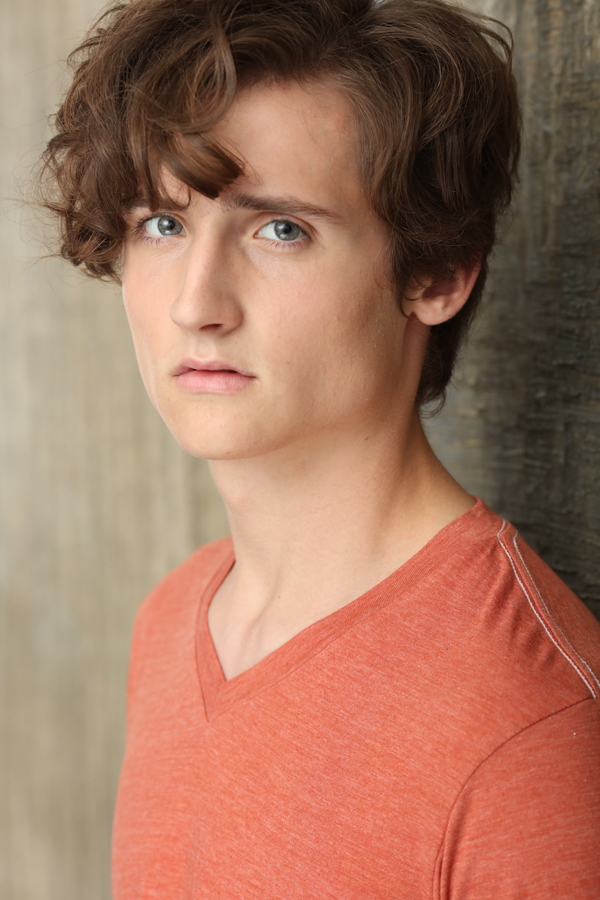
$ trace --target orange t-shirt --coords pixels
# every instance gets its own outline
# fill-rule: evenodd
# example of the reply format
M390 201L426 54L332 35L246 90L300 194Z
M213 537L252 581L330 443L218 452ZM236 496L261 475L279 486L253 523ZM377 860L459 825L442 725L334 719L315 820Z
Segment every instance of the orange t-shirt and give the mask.
M472 509L447 526L403 566L359 598L308 627L246 671L226 682L207 627L207 605L235 559L229 538L201 548L157 586L144 603L136 621L129 686L127 744L116 808L113 841L113 900L459 900L600 900L600 623L515 532L479 499Z

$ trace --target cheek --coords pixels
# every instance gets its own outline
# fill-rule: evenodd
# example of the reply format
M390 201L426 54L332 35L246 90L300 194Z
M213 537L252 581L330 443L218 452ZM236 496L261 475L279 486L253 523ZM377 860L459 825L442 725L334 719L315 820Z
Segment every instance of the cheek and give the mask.
M157 362L164 353L168 330L166 326L164 310L159 307L160 287L156 281L152 282L134 269L124 267L122 286L122 293L124 306L128 320L140 372L147 391L154 403L154 379Z
M152 340L160 335L170 323L168 299L173 289L168 271L164 272L156 264L152 265L152 259L147 258L142 249L124 256L122 290L125 309L136 345L142 339Z
M316 279L290 298L289 308L281 310L277 325L278 335L286 370L295 377L307 402L322 403L329 397L338 398L350 392L356 397L374 394L399 359L405 322L390 291L377 285L370 272L354 271L349 278L347 268L344 277Z
M123 260L122 293L124 306L134 341L135 343L142 319L140 312L142 298L147 297L147 287L146 280L142 276L142 268L135 265L135 255L126 251Z

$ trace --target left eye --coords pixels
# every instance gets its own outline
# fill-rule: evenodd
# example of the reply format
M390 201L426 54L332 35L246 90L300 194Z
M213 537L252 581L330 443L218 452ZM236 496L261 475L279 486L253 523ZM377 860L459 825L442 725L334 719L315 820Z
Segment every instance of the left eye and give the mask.
M307 234L299 226L292 222L285 220L273 220L261 228L259 233L263 232L267 229L272 229L272 233L277 241L291 242L295 240L300 236ZM273 239L271 235L267 234L263 236Z
M171 216L161 215L146 220L144 224L144 229L146 233L154 237L168 236L181 234L184 230L181 222Z

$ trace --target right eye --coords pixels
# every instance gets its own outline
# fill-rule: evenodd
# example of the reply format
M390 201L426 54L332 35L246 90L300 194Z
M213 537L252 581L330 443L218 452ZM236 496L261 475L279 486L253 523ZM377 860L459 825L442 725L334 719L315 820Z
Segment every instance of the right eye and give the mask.
M174 235L178 235L184 233L184 229L182 223L172 216L166 215L159 215L145 220L143 226L145 233L153 237L162 237Z

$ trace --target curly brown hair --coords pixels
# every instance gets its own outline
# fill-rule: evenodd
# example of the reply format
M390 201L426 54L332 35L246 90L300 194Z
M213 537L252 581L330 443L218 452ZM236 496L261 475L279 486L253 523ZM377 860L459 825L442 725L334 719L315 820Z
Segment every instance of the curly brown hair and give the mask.
M458 350L482 295L499 214L509 206L517 174L521 119L512 62L513 38L503 23L438 0L133 0L115 5L101 15L81 45L68 58L75 75L55 119L56 133L46 146L39 175L41 203L60 220L60 255L93 276L119 282L126 209L140 193L156 211L164 204L160 174L163 165L190 188L214 199L242 173L243 161L230 156L211 136L211 129L227 111L238 89L259 83L324 79L345 93L353 110L361 178L369 202L388 230L391 271L401 304L410 285L424 276L445 277L481 261L481 269L467 303L451 320L432 326L416 404L443 400Z

